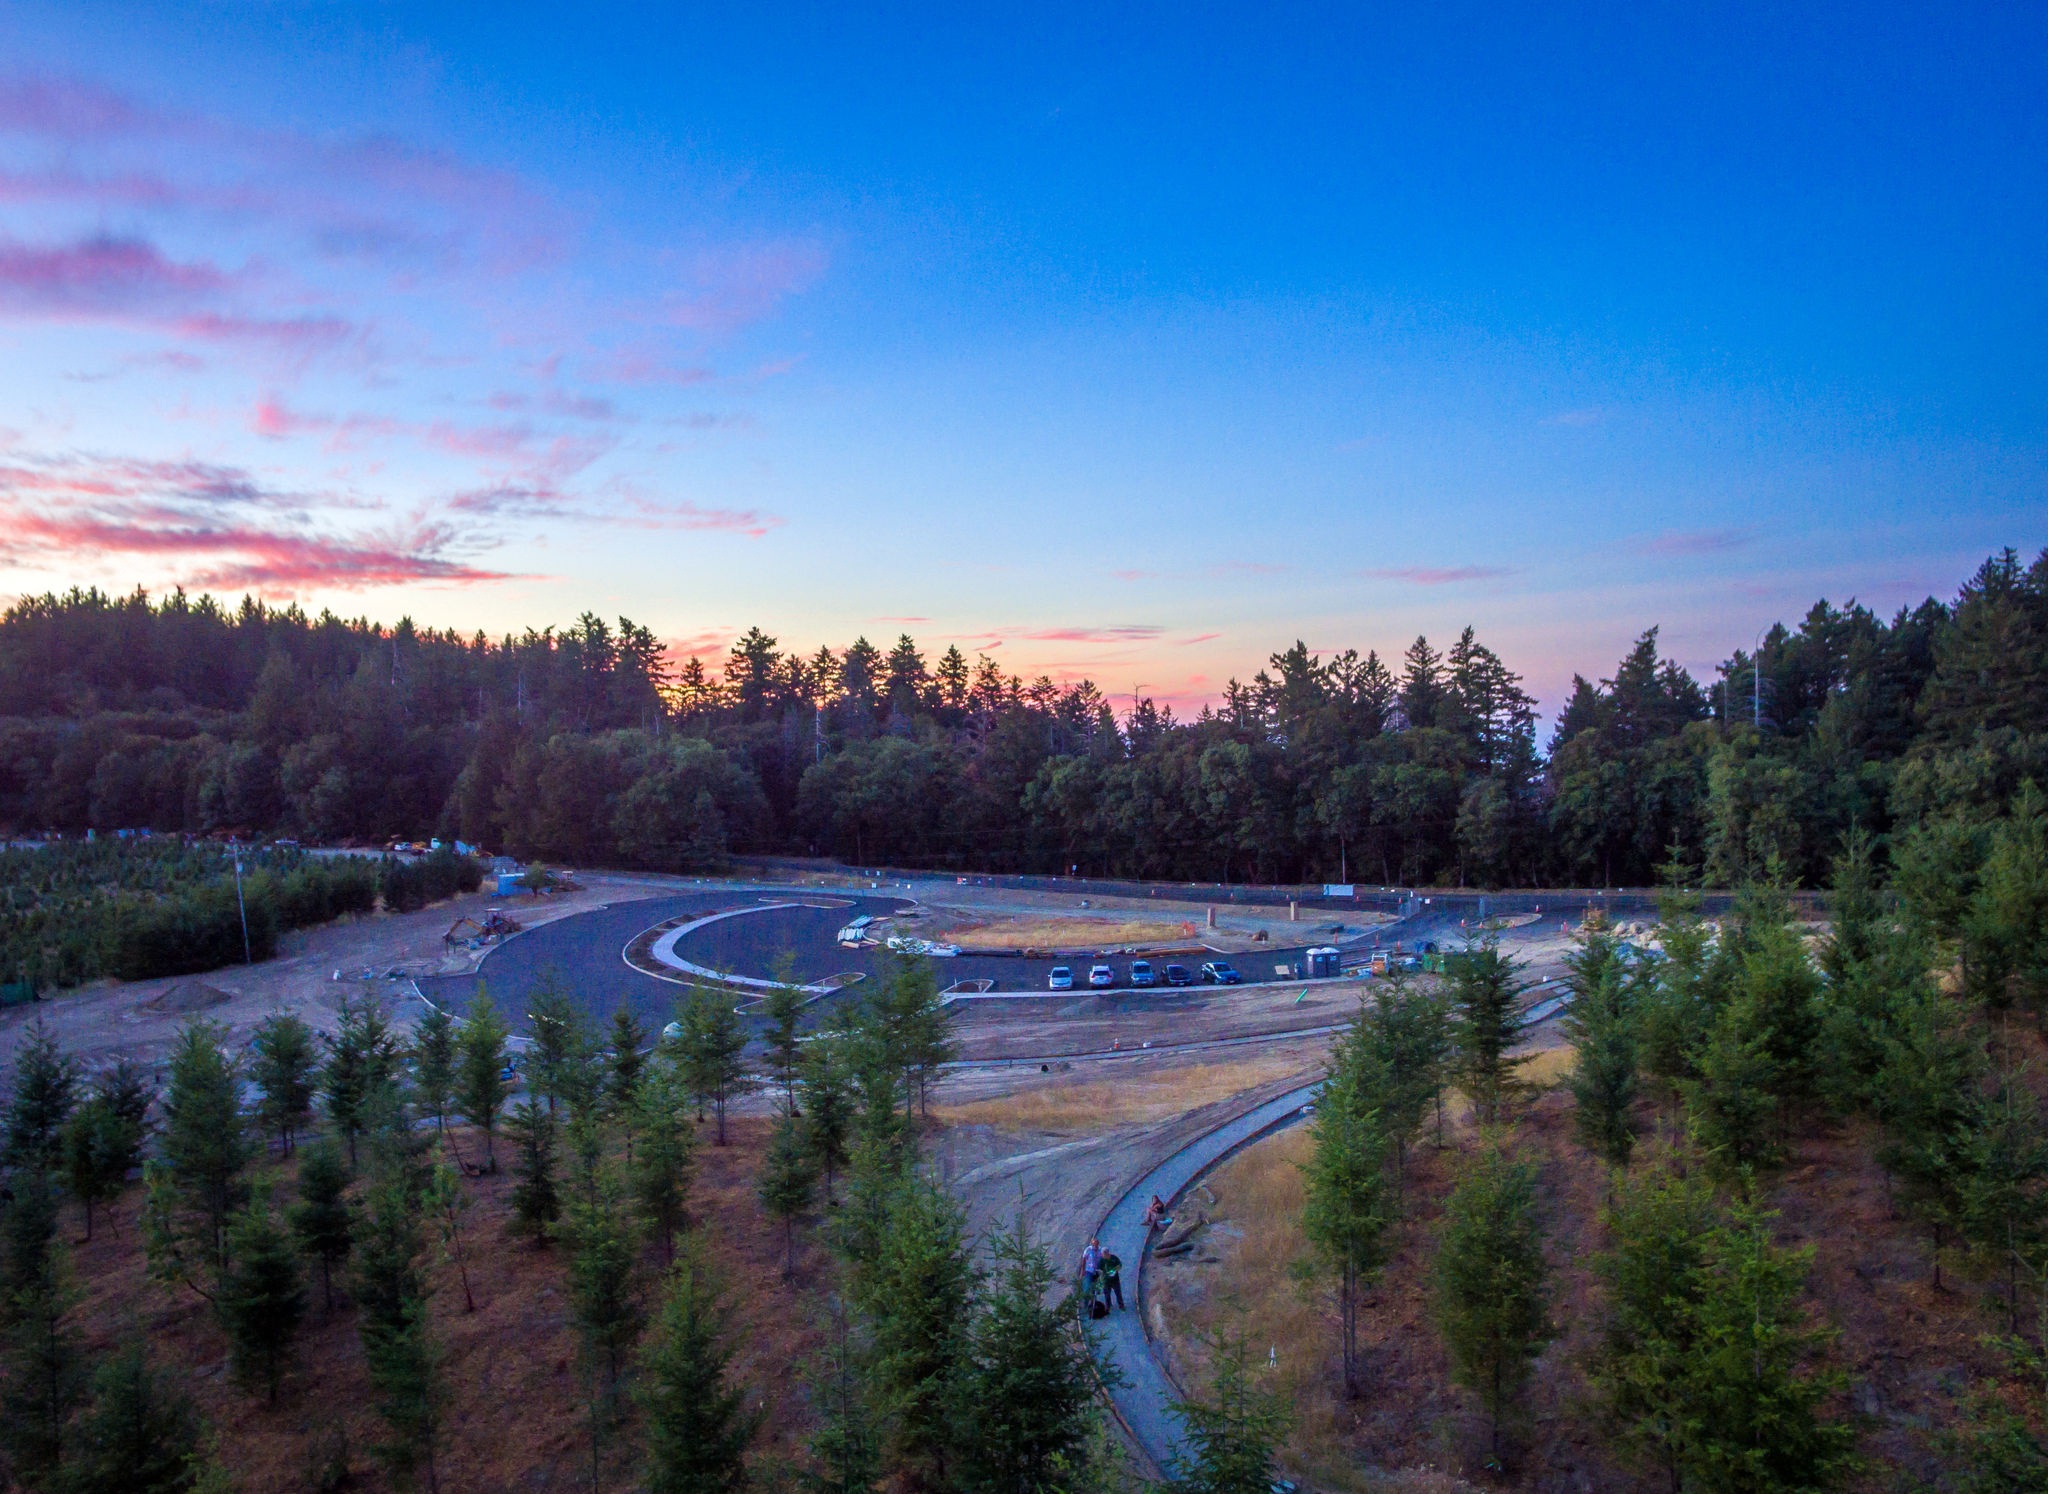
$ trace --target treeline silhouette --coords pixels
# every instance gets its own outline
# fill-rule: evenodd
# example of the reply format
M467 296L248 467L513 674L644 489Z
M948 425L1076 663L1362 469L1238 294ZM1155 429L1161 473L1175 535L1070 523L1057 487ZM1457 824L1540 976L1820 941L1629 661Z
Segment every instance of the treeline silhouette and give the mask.
M1397 658L1290 648L1189 721L1145 698L1120 717L1095 684L1024 680L953 646L932 660L909 638L804 654L750 629L715 675L694 657L672 671L649 629L595 618L502 640L214 600L75 592L24 600L0 618L0 820L20 830L138 827L195 832L239 829L337 841L442 834L529 856L674 869L715 866L734 852L797 852L945 868L1226 881L1646 885L1673 850L1719 884L1767 872L1815 885L1852 826L1878 835L1948 817L1994 818L2048 763L2048 552L2028 567L2010 549L1986 561L1950 603L1929 599L1890 618L1822 601L1699 679L1661 653L1652 627L1606 677L1580 677L1547 745L1520 676L1468 629L1446 650L1419 637Z

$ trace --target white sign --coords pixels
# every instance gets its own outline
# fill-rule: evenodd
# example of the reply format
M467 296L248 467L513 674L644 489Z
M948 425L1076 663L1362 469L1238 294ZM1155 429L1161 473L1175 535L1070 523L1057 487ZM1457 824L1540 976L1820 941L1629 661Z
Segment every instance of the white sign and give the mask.
M1355 896L1355 889L1353 884L1325 884L1323 890L1323 896L1327 898L1347 898Z

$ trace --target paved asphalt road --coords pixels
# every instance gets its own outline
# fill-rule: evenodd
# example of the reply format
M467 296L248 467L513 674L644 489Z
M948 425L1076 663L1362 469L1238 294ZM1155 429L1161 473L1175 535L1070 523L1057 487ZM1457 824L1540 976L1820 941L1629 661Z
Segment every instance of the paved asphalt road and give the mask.
M854 916L892 913L908 901L900 898L740 887L625 902L540 925L490 950L475 975L421 978L421 994L439 1006L466 1007L480 978L515 1031L523 1031L529 995L551 977L580 998L595 1021L608 1024L614 1011L629 1007L654 1031L672 1018L675 1001L685 988L627 967L621 953L637 934L668 919L770 902L829 904L770 909L709 924L679 940L678 954L696 964L723 972L766 977L786 954L800 982L855 970L877 978L887 970L888 950L840 948L832 936ZM1075 972L1075 995L1085 995L1089 958L1032 958L964 955L932 961L942 987L962 980L990 979L998 990L1048 992L1049 971L1064 963ZM1305 943L1225 956L1248 980L1271 979L1274 964L1303 965ZM1131 956L1110 956L1119 989L1125 986ZM1194 971L1202 959L1189 955L1178 959ZM1168 961L1154 958L1155 971Z
M859 913L884 914L904 905L904 898L737 886L628 901L547 923L508 940L486 955L476 975L420 978L421 993L437 1005L462 1009L480 978L515 1031L524 1031L529 997L546 980L553 977L581 1001L595 1021L606 1024L617 1009L631 1008L652 1031L670 1021L682 986L627 967L621 953L634 936L666 920L762 902L806 902L832 905L775 909L709 924L680 941L679 954L710 969L767 977L783 954L793 956L795 975L804 982L855 969L877 977L886 969L886 949L842 949L833 934ZM1050 968L1064 962L1075 972L1075 996L1085 996L1089 958L1033 958L965 955L933 961L942 986L972 979L993 979L998 990L1046 992ZM1465 931L1459 920L1475 917L1483 903L1477 895L1440 896L1410 918L1374 930L1380 941L1408 944L1459 939ZM1273 979L1274 964L1303 965L1305 943L1226 956L1248 980ZM1594 899L1567 894L1544 906L1544 917L1579 918ZM1648 909L1643 899L1614 899L1602 905L1631 916ZM1130 956L1111 956L1119 990L1126 986ZM1188 955L1177 961L1196 969L1201 958ZM1327 932L1304 936L1325 942ZM1155 971L1168 961L1154 957Z

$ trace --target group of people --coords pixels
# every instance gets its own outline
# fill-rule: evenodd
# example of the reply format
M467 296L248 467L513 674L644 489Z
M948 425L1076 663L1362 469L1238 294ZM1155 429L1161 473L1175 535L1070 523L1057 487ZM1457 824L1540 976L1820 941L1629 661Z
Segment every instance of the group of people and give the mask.
M1081 1259L1084 1309L1094 1318L1106 1317L1112 1301L1120 1312L1125 1306L1121 1285L1121 1259L1113 1252L1104 1250L1098 1238L1090 1237ZM1172 1222L1163 1200L1156 1193L1147 1206L1143 1220L1148 1233L1169 1227Z

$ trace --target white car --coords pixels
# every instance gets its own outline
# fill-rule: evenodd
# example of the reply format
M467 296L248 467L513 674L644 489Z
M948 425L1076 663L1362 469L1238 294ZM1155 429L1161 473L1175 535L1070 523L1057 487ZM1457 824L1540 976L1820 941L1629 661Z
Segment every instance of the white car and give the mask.
M1106 964L1095 964L1089 971L1088 982L1091 988L1107 988L1115 985L1115 975L1112 967Z
M1069 967L1057 966L1052 969L1049 976L1049 990L1071 990L1074 984L1072 971Z

